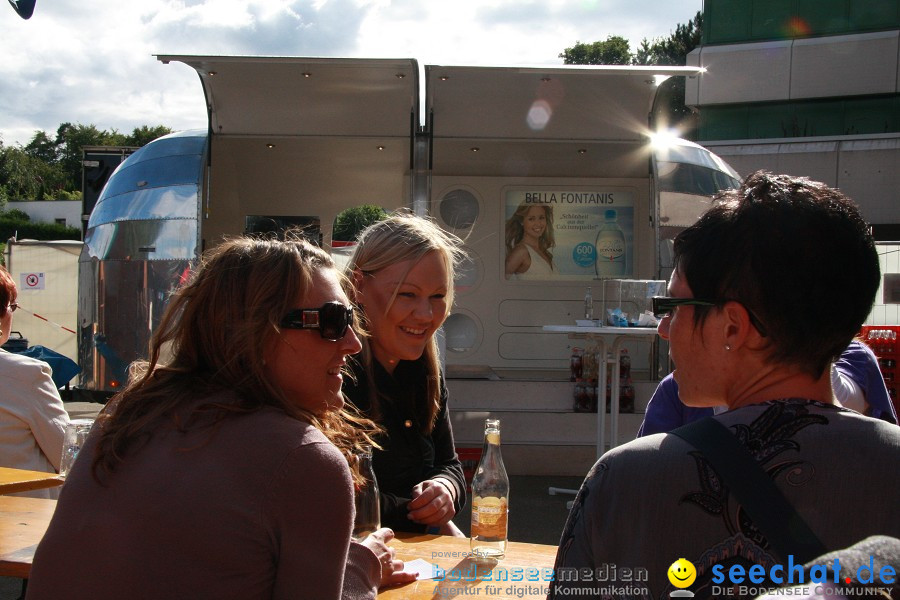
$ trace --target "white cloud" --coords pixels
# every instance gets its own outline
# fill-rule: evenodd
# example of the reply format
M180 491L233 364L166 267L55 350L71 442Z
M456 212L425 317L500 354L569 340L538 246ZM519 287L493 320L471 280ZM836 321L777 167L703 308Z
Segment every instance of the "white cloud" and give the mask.
M178 129L206 126L206 115L202 90L195 72L182 64L161 65L153 54L182 54L416 58L420 64L561 64L558 54L577 41L590 42L615 34L630 39L634 50L641 39L668 35L678 23L687 22L702 6L702 0L249 0L93 0L38 0L31 20L21 20L12 9L0 7L0 50L5 58L0 65L0 137L4 144L26 143L37 129L54 132L61 122L74 122L127 132L142 125L166 125Z

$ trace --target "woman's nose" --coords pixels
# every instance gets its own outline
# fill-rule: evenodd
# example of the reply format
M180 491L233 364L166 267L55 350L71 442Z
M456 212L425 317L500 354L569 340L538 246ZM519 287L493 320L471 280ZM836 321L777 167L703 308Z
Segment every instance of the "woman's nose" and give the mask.
M432 304L429 298L425 298L416 303L414 311L415 316L427 319L432 319L434 312Z
M660 320L657 328L658 334L662 339L667 340L669 339L669 331L671 319L671 315L665 315Z
M341 341L344 344L345 354L349 355L356 354L361 351L362 347L361 343L356 333L352 327L348 327L346 332Z

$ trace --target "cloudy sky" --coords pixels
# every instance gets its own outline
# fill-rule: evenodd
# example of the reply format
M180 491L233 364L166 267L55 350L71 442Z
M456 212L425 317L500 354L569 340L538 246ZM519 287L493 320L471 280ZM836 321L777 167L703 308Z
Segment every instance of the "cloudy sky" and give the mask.
M164 65L154 58L154 54L249 55L325 57L416 58L420 64L475 65L562 65L558 55L577 41L590 42L618 34L630 40L633 52L641 41L669 35L678 23L685 23L703 8L700 0L164 0L38 0L32 18L24 21L4 2L0 9L0 139L5 145L26 144L37 129L53 134L60 123L73 122L126 133L142 125L165 125L177 130L207 126L201 86L194 70L180 62Z

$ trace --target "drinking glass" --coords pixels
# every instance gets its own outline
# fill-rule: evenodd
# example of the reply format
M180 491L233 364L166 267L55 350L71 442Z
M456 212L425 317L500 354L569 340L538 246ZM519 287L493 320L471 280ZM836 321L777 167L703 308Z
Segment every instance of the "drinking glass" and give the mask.
M66 477L72 466L92 427L94 419L72 419L66 427L59 473L61 477Z
M372 451L370 446L365 446L361 452L355 455L359 467L360 475L364 478L364 482L355 486L355 504L356 512L352 536L355 541L360 541L375 531L380 528L380 506L378 485L372 466Z

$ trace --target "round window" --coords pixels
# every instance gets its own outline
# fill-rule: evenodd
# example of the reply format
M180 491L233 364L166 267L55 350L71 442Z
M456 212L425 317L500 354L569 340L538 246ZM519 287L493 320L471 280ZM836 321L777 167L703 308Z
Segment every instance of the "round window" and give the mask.
M474 351L480 344L482 335L480 325L470 315L460 312L458 312L450 315L444 323L444 327L446 347L449 352L462 353Z
M439 213L442 220L448 227L458 230L467 230L473 226L479 215L479 201L473 193L464 189L454 189L445 194L440 200Z

